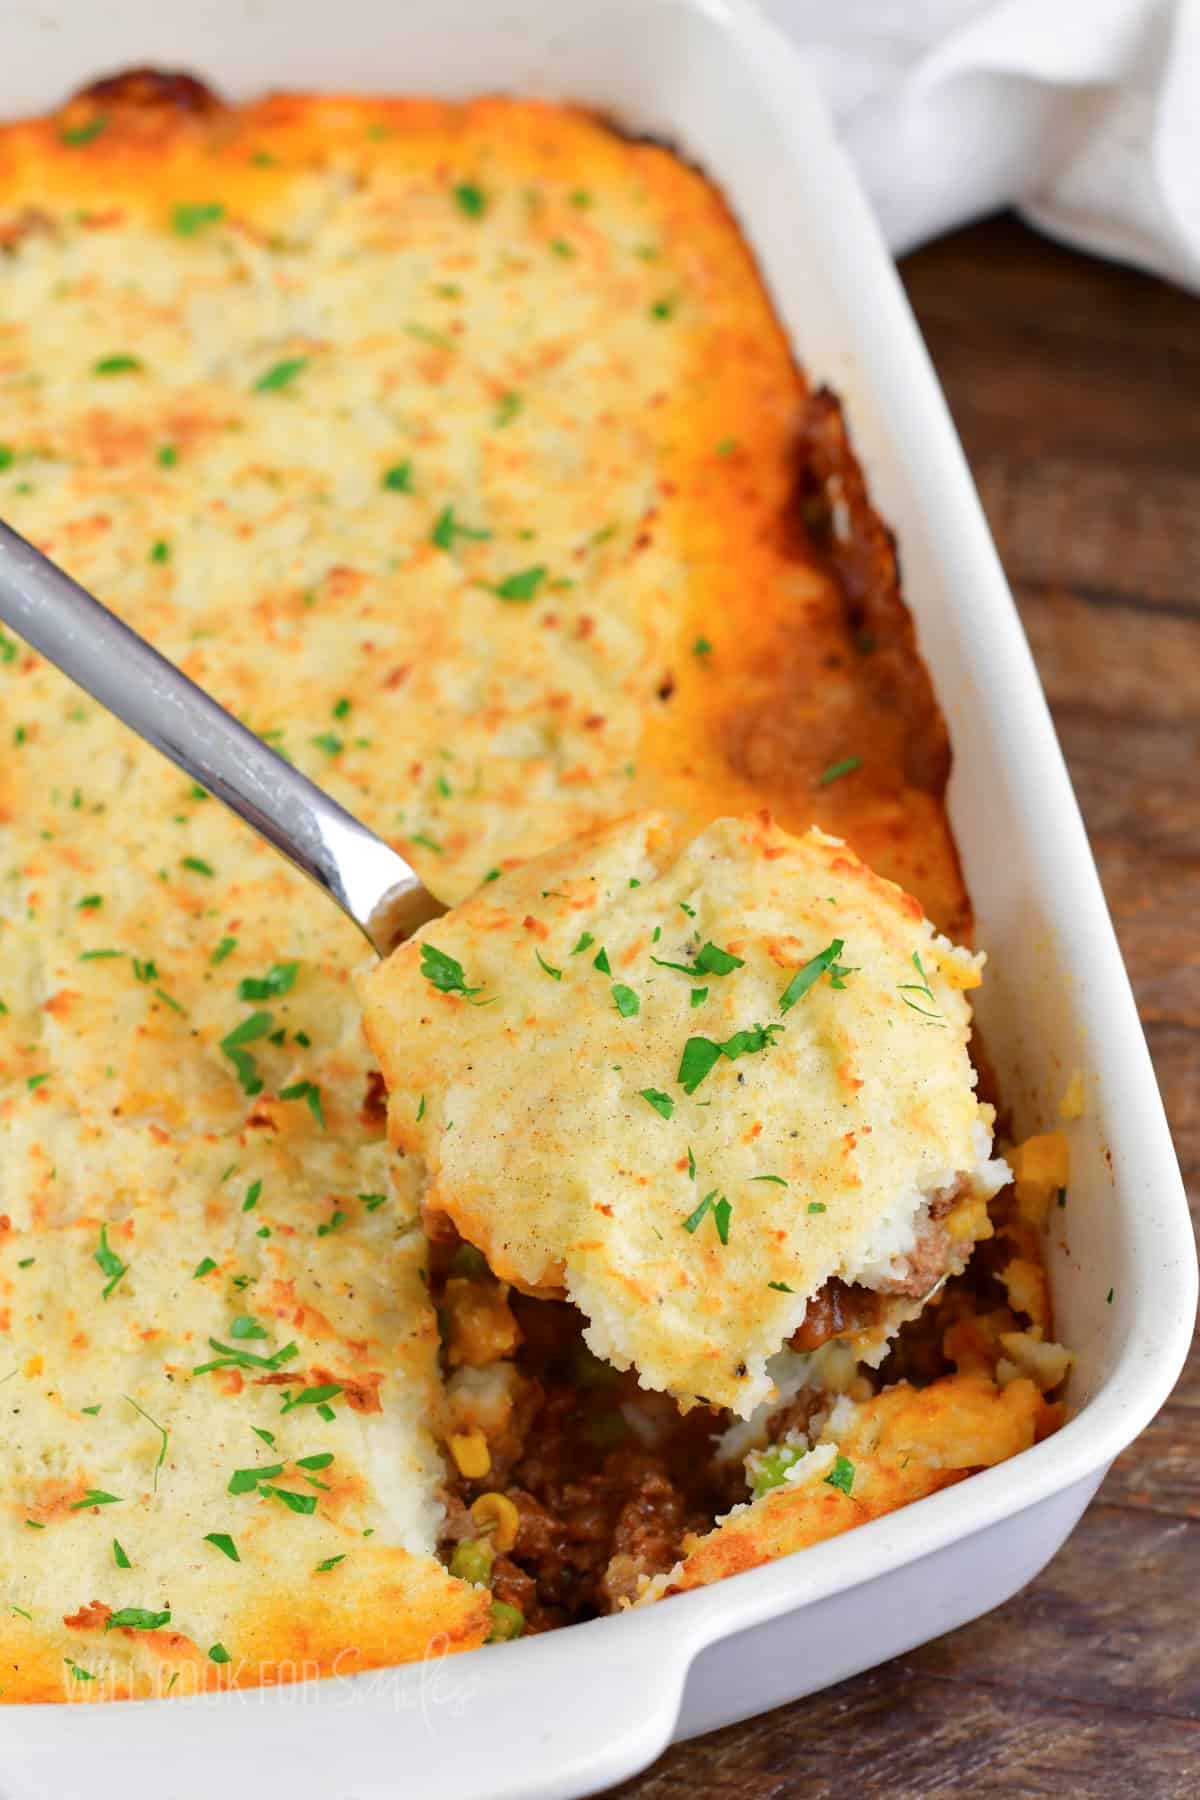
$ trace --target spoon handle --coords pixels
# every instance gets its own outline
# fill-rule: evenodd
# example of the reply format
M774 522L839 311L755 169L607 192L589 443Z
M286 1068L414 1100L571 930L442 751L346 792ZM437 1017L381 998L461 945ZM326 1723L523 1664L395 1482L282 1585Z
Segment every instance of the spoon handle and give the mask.
M384 956L421 924L445 911L404 859L248 729L32 545L0 521L0 620L133 730L234 811L331 896Z

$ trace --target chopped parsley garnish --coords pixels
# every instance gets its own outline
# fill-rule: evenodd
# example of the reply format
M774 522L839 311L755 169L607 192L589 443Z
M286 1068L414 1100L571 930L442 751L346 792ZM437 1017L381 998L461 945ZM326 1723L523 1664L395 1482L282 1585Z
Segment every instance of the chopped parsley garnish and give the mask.
M366 1211L373 1212L377 1210L386 1203L387 1195L378 1193L362 1193L357 1195L358 1200L362 1203Z
M474 541L484 541L491 537L490 530L470 527L461 524L455 520L453 506L446 506L438 516L431 533L431 542L439 548L448 551L453 549L456 537Z
M170 558L170 547L168 541L159 539L154 542L149 553L149 561L158 564L165 564Z
M319 1225L317 1229L317 1237L324 1237L334 1232L345 1222L346 1214L340 1209L334 1212L329 1220Z
M315 1494L305 1495L264 1483L259 1490L264 1496L277 1498L293 1512L299 1514L310 1515L315 1512L317 1502Z
M212 1645L208 1651L208 1658L216 1664L225 1664L232 1660L230 1652L219 1642Z
M787 1187L788 1183L785 1179L773 1174L767 1174L765 1175L760 1175L750 1178L752 1182L773 1184Z
M253 1468L236 1469L231 1476L226 1491L231 1495L240 1495L256 1490L260 1481L270 1479L282 1474L284 1465L279 1463Z
M905 1004L930 1022L944 1028L945 1022L941 1014L918 953L914 951L911 960L922 980L918 983L900 984L898 989ZM920 994L930 1005L925 1006L909 998L912 993Z
M817 786L825 786L855 771L862 766L862 758L854 755L835 762L826 767L817 778Z
M95 1489L88 1489L82 1499L72 1504L70 1510L80 1510L103 1505L121 1503L121 1498L101 1490Z
M764 1026L757 1024L736 1033L722 1042L699 1036L688 1038L682 1055L677 1080L688 1094L694 1093L722 1056L732 1061L744 1054L758 1053L770 1047L782 1027L776 1024Z
M1110 1287L1106 1296L1106 1304L1112 1305L1114 1299L1115 1289Z
M769 1289L785 1293L792 1294L795 1290L791 1288L788 1284L778 1281L772 1281L767 1284Z
M254 391L265 392L283 389L293 382L308 366L308 357L281 360L273 365L254 382Z
M181 866L190 871L210 878L215 875L214 868L203 859L195 856L187 856L181 860Z
M176 204L172 214L172 228L178 235L193 236L222 219L225 212L224 204L217 202Z
M259 1339L265 1339L268 1335L267 1330L251 1315L239 1315L232 1320L230 1328L231 1337L238 1340Z
M491 591L502 600L510 602L522 602L532 600L546 577L547 569L542 565L536 565L515 573L493 586Z
M209 1346L219 1353L217 1358L193 1368L192 1374L200 1374L231 1366L247 1369L261 1369L272 1372L276 1371L299 1354L298 1346L294 1342L290 1342L266 1358L209 1337Z
M325 1125L320 1087L310 1080L303 1080L279 1091L280 1101L304 1100L317 1123L324 1129Z
M29 1091L35 1091L50 1079L50 1072L42 1072L30 1076L26 1078L26 1086Z
M69 147L82 147L93 141L107 129L109 120L107 115L100 113L81 125L72 127L64 127L59 134L60 142ZM94 1679L91 1675L86 1679Z
M320 1409L343 1392L342 1384L328 1383L302 1389L297 1395L288 1394L284 1396L281 1412L285 1414L302 1405L315 1405Z
M0 629L0 662L10 664L16 660L18 652L16 643Z
M170 443L161 444L156 453L156 460L161 467L174 467L178 459L178 452L176 446Z
M390 466L382 473L381 486L388 491L408 493L412 491L412 465L408 458Z
M107 1300L129 1267L110 1247L107 1240L107 1227L103 1224L100 1229L99 1245L92 1258L108 1278L107 1282L102 1292L102 1299Z
M809 1215L823 1214L827 1209L826 1203L817 1202L808 1202L806 1210Z
M77 910L99 910L103 905L103 897L98 894L91 894L83 897L76 903Z
M159 1434L160 1440L159 1452L154 1466L153 1487L157 1490L159 1472L165 1459L169 1437L167 1430L156 1421L129 1395L122 1396L135 1410Z
M718 1046L724 1056L732 1060L744 1054L762 1052L774 1043L774 1034L778 1034L783 1028L778 1024L760 1025L756 1024L731 1035Z
M322 1573L330 1571L345 1559L345 1553L330 1556L315 1566L314 1572Z
M273 1027L273 1015L264 1011L255 1011L221 1040L220 1049L233 1062L241 1086L245 1094L252 1097L262 1091L263 1083L257 1072L255 1058L243 1048L246 1044L268 1036Z
M197 1264L193 1274L193 1279L201 1278L216 1269L217 1265L213 1258L206 1256Z
M687 1163L689 1178L695 1180L697 1167L693 1151L689 1144L687 1155Z
M226 959L237 946L237 938L230 936L225 936L220 941L210 956L210 964L214 966L218 965Z
M463 182L456 185L453 191L455 200L460 210L469 217L476 218L481 217L486 210L487 202L484 192L475 183Z
M705 658L713 652L713 645L707 638L701 635L694 640L692 647L692 654L698 658Z
M132 962L133 973L137 981L144 984L157 980L158 976L157 966L152 959L142 960L134 958Z
M260 1001L279 997L289 993L294 985L299 968L299 962L294 961L287 963L277 963L261 978L248 977L241 980L238 986L238 999L247 1002Z
M204 1535L203 1541L210 1543L232 1562L239 1563L240 1557L233 1539L227 1532L212 1532Z
M462 964L427 941L421 944L421 972L440 993L458 993L467 998L482 991L482 986L467 986Z
M122 1569L130 1569L132 1565L125 1551L119 1542L115 1537L112 1541L112 1549L115 1565Z
M612 989L612 997L617 1011L623 1017L629 1017L636 1016L640 1010L640 1000L635 991L623 983L615 983Z
M561 981L562 977L562 970L548 963L543 957L539 949L535 949L535 955L538 962L543 971L554 980Z
M690 996L690 1004L693 1009L702 1004L707 999L709 990L706 986L699 988L692 988Z
M261 1179L257 1179L248 1186L242 1205L242 1212L247 1213L254 1210L261 1195L263 1183Z
M343 740L330 730L315 736L311 740L313 745L332 757L341 754L345 747Z
M839 1453L830 1472L823 1478L825 1483L838 1489L848 1496L851 1494L855 1473L854 1464L847 1458Z
M593 961L592 965L596 970L605 975L611 975L611 967L605 947L601 947Z
M570 953L573 956L581 953L590 947L595 941L592 935L587 932L583 932Z
M835 937L826 948L813 957L793 975L780 997L779 1006L780 1013L785 1013L801 1000L827 970L831 972L831 981L834 986L842 985L840 975L833 973L838 967L837 961L844 949L844 941Z
M514 391L507 391L498 397L493 423L496 428L502 428L510 423L521 411L523 403L520 394Z
M726 1198L718 1195L718 1190L714 1189L707 1194L683 1223L683 1228L690 1234L694 1234L705 1217L711 1209L718 1238L722 1245L728 1245L732 1206Z
M696 956L694 965L683 964L651 956L651 961L657 965L683 973L692 978L705 974L723 977L744 966L744 960L710 942L705 944Z
M656 320L663 321L672 317L678 303L676 298L672 296L664 296L652 304L649 310L650 317Z
M127 354L119 353L99 359L92 365L92 374L99 376L107 376L125 373L140 372L144 366L137 357Z
M658 1113L665 1119L670 1119L673 1113L675 1103L672 1097L665 1093L651 1088L639 1090L640 1096Z

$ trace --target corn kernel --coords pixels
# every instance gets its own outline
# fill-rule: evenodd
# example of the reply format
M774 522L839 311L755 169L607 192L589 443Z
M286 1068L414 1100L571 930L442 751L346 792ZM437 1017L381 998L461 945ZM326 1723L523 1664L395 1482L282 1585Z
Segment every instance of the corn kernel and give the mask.
M481 1532L486 1533L494 1550L504 1555L514 1547L518 1535L520 1520L518 1509L508 1496L497 1492L488 1492L478 1497L471 1506L471 1517Z
M487 1441L481 1431L474 1430L464 1433L452 1433L449 1439L449 1450L460 1472L467 1480L478 1480L484 1478L491 1469L491 1459Z
M946 985L960 991L974 990L982 985L983 973L978 964L960 957L947 955L938 959L937 966L937 975Z
M1017 1182L1040 1185L1056 1190L1069 1184L1069 1144L1065 1136L1057 1131L1031 1137L1015 1147L1009 1158Z
M988 1239L995 1234L988 1212L987 1203L981 1197L975 1196L956 1205L942 1221L943 1228L952 1242L956 1244L971 1244Z

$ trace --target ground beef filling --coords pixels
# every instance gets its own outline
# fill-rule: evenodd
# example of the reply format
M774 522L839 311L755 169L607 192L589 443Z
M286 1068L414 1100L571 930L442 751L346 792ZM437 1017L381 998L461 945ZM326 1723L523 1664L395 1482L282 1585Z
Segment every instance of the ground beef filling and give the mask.
M679 1559L684 1534L709 1530L716 1514L731 1504L710 1464L713 1440L726 1421L725 1414L699 1406L683 1417L668 1397L641 1389L633 1373L621 1374L592 1356L582 1341L583 1318L573 1306L510 1294L503 1296L517 1326L511 1385L519 1396L507 1426L489 1441L490 1466L482 1477L459 1473L449 1486L443 1540L446 1559L455 1567L455 1547L477 1544L481 1529L470 1508L483 1494L500 1494L514 1505L517 1521L515 1543L491 1557L490 1584L494 1600L520 1611L526 1632L536 1632L613 1611L636 1595L641 1577L667 1570ZM464 1278L447 1270L445 1248L437 1247L432 1289L439 1300ZM482 1315L494 1304L486 1288L500 1289L490 1276L475 1272ZM452 1319L443 1322L443 1338L449 1347L461 1338Z
M640 1388L634 1372L620 1373L590 1354L583 1340L583 1316L568 1303L524 1297L495 1280L480 1255L447 1232L431 1241L431 1289L439 1310L451 1413L446 1435L458 1471L448 1484L442 1549L449 1565L470 1580L486 1580L501 1608L514 1609L525 1632L537 1632L619 1609L636 1596L643 1578L668 1570L679 1560L685 1535L704 1532L746 1494L741 1468L714 1461L714 1442L730 1420L725 1412L700 1406L683 1416L669 1397ZM812 1299L790 1346L803 1353L878 1324L889 1295L923 1296L947 1273L951 1242L940 1221L955 1197L950 1189L931 1204L911 1252L888 1282L872 1289L831 1278ZM471 1413L473 1388L462 1386L466 1416L455 1418L456 1382L464 1373L501 1378ZM508 1529L493 1528L478 1512L500 1495ZM790 1407L810 1409L815 1397L806 1391ZM780 1413L773 1429L800 1422Z
M913 1250L897 1264L897 1273L870 1288L833 1278L824 1284L810 1300L803 1320L788 1342L796 1352L809 1353L835 1337L852 1335L879 1324L885 1300L890 1297L924 1298L947 1272L952 1243L940 1220L956 1196L952 1189L948 1198L936 1197L929 1207L929 1216L917 1231Z

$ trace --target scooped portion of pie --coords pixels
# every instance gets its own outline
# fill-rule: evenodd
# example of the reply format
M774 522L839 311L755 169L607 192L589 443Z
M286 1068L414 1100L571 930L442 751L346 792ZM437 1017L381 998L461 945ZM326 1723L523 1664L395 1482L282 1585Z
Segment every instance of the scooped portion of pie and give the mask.
M496 1275L529 1294L573 1300L588 1321L585 1336L593 1352L687 1405L702 1400L747 1416L777 1391L767 1362L788 1343L805 1352L835 1334L855 1338L863 1360L880 1360L892 1333L990 1232L986 1203L1010 1177L992 1151L993 1110L976 1098L967 991L980 983L981 960L937 935L917 901L871 871L844 843L817 830L794 838L763 814L719 820L682 845L668 816L646 812L601 828L503 874L406 944L362 982L366 1029L388 1085L391 1139L419 1164L427 1230L452 1229L482 1252Z

